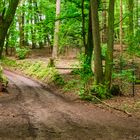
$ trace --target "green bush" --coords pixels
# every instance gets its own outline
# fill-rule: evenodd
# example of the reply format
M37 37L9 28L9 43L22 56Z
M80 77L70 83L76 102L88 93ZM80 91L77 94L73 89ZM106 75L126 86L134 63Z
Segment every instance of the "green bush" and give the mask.
M93 85L92 90L93 93L91 93L101 99L104 99L112 97L111 96L109 89L107 88L107 84L101 84L97 85Z
M75 70L74 68L73 73L78 75L79 77L79 82L77 82L77 83L79 87L78 92L77 92L81 99L90 100L92 99L91 92L90 94L91 87L92 83L91 85L91 80L93 80L93 74L91 69L91 65L90 67L87 61L88 60L87 56L83 55L85 54L80 54L79 58L78 56L79 61L79 65L77 65L77 69Z
M62 78L60 74L56 73L58 74L54 74L52 78L54 82L58 85L64 85L65 83L64 79Z
M29 49L23 48L16 48L16 56L20 59L25 59L26 58L28 53L29 53Z

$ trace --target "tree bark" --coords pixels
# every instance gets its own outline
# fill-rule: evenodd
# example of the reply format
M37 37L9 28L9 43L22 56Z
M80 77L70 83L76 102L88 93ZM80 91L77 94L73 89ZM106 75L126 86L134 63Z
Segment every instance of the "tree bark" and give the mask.
M99 84L103 82L103 70L102 65L101 50L100 40L99 25L98 10L98 0L91 0L91 8L92 24L92 32L93 36L94 40L93 38L94 50L94 70L95 80L95 84Z
M5 39L7 34L7 32L13 20L17 6L18 6L19 0L11 0L9 3L9 4L6 14L3 14L0 18L0 59L2 56L3 48Z
M23 48L25 45L24 30L24 13L22 10L18 17L19 26L20 36L20 48Z
M129 16L129 33L130 37L133 36L134 31L133 18L133 14L134 4L134 0L128 0L128 4Z
M113 62L113 54L114 38L114 8L115 0L110 0L109 3L109 7L108 14L109 12L108 19L108 34L107 49L106 57L105 70L105 81L107 84L110 89L110 87L112 74Z
M84 0L82 0L82 4L80 5L82 5L81 9L82 15L82 31L83 43L84 47L86 47L86 43L85 30L85 20L84 7Z
M60 19L59 21L58 19L55 23L54 37L54 43L53 47L52 58L55 58L53 59L57 58L58 52L59 36L58 33L59 35L59 33ZM60 14L61 0L56 0L56 17L57 19Z
M93 41L92 26L91 11L91 6L89 6L89 16L88 31L88 36L87 45L85 47L85 55L87 58L86 62L88 66L89 65L90 70L92 71L91 65L92 59L93 49L94 45L93 47Z
M103 0L103 8L102 17L103 15L102 19L103 17L102 22L103 29L102 34L102 43L106 43L107 41L107 24L106 26L107 22L107 17L106 4L107 3L106 0Z
M122 27L123 23L122 18L123 13L122 0L120 0L120 36L119 34L120 38L120 58L122 56L123 50L123 44L122 40L123 36L123 32Z

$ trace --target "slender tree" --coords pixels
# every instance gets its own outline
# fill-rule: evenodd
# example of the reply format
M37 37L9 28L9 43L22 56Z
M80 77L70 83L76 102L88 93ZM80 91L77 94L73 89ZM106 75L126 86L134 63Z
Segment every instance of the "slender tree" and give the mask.
M122 40L123 36L123 29L122 31L123 23L122 17L123 13L123 9L122 0L120 0L120 36L119 34L120 40L120 56L122 56L123 48L123 44Z
M105 0L103 0L103 5L102 18L102 24L103 28L102 33L102 42L105 43L107 42L107 24L106 26L107 22L107 6L106 8L107 3L106 5L107 1Z
M109 6L108 15L109 13L108 18L108 34L107 49L106 57L105 70L105 82L109 83L107 84L109 87L110 88L112 74L113 62L113 54L114 38L114 8L115 0L110 0L109 2Z
M85 29L85 19L84 6L84 0L82 0L81 6L82 4L81 8L82 18L82 30L83 44L85 48L86 46L86 42Z
M86 59L87 57L86 63L89 67L90 71L92 71L91 65L92 67L91 63L92 61L93 47L93 41L92 26L91 11L91 6L89 6L89 16L88 31L88 36L87 43L85 47L85 53Z
M54 37L54 42L52 56L53 58L57 58L58 49L59 37L58 38L59 34L58 36L59 32L60 20L57 20L55 23ZM56 18L58 18L60 14L61 0L56 0Z

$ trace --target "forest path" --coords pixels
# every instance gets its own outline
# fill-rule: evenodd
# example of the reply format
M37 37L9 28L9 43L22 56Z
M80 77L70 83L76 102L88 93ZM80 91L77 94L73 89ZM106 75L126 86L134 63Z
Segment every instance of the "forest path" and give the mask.
M105 110L99 108L89 103L81 103L67 100L55 94L44 88L38 83L32 80L8 71L4 71L9 80L8 94L0 98L0 140L126 140L124 139L131 140L135 139L140 140L140 122L137 118L130 117L123 115L118 115Z

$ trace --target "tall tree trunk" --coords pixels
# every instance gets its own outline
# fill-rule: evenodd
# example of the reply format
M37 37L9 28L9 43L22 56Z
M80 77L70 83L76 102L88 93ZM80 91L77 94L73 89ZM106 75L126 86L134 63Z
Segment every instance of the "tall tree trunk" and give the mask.
M10 33L7 33L6 38L5 50L5 54L8 56L9 54L8 49L9 41L9 37Z
M20 46L21 48L24 47L25 43L24 38L24 12L22 10L18 17L19 24L20 36Z
M107 82L109 89L110 87L112 74L113 62L113 54L114 38L114 8L115 0L110 0L109 3L109 7L108 14L109 12L108 19L108 34L107 49L106 57L105 70L105 82Z
M85 55L87 58L86 62L89 67L89 68L92 72L91 64L93 51L93 39L92 30L92 26L91 11L91 6L89 6L89 16L88 31L88 36L87 45L85 47Z
M129 16L129 33L130 37L133 36L134 31L133 18L133 12L134 4L134 0L128 0L128 4Z
M35 26L34 28L35 21L34 12L34 0L30 0L31 16L30 18L32 19L30 21L32 25L31 28L31 37L32 45L32 49L35 49L36 48L35 35L35 28L34 30Z
M84 47L86 47L86 43L85 32L85 20L84 7L84 0L82 0L82 4L81 2L82 8L81 7L82 17L82 31L83 43Z
M29 46L29 27L27 28L26 26L25 35L25 45L28 46ZM29 19L25 19L25 24L29 25L27 24L29 24Z
M136 27L138 30L139 26L139 18L140 20L139 13L139 0L137 0L136 5L136 10L137 8L136 13L136 21L137 19L136 23Z
M107 22L107 18L106 5L106 0L103 0L103 6L102 19L103 17L102 22L103 29L102 34L102 42L105 43L107 42L107 24L106 26Z
M13 20L15 13L19 0L13 0L9 2L9 5L7 9L6 14L2 14L0 17L0 59L2 56L3 48L5 39L7 34L7 32Z
M58 36L59 32L60 20L57 20L55 23L54 37L54 43L53 47L52 58L57 58L58 52L59 36L59 34ZM61 0L56 0L56 20L60 14Z
M94 68L95 80L95 84L99 84L103 82L103 70L102 65L101 50L100 40L99 25L98 9L98 0L91 0L91 8L92 24L92 32L93 36L94 40L93 38L94 50Z
M122 40L123 36L123 32L122 28L123 24L122 18L123 12L123 6L122 8L123 4L122 6L122 0L120 0L120 36L119 34L120 38L120 56L122 56L123 50L123 44Z

